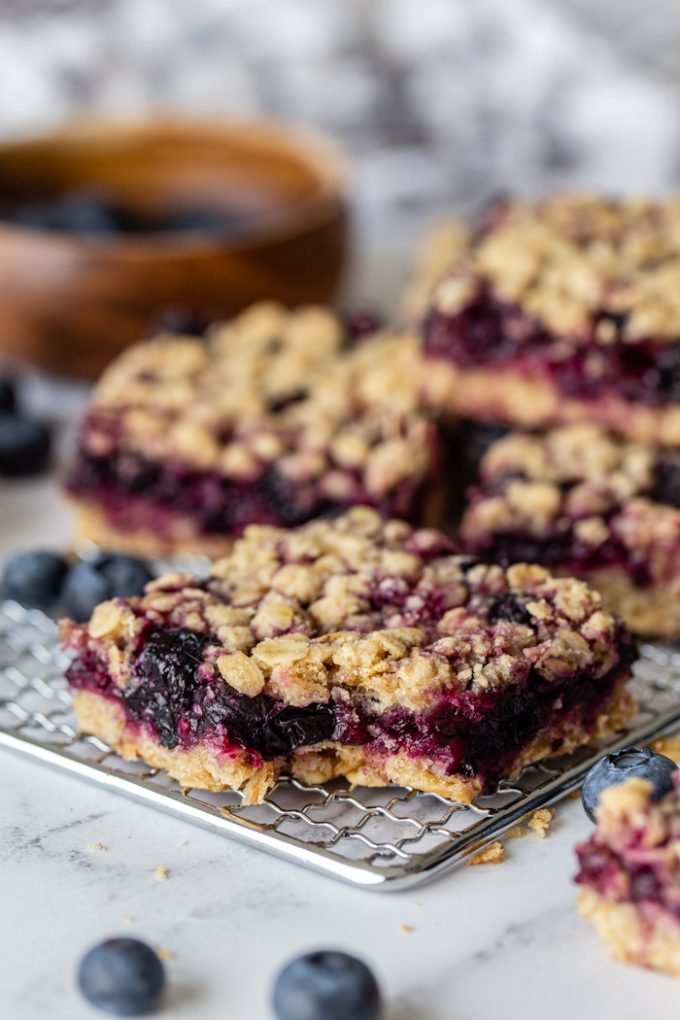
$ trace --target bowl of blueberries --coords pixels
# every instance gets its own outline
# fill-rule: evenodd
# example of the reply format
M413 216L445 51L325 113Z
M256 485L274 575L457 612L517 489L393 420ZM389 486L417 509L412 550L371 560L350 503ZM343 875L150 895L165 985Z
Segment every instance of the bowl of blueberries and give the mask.
M333 299L343 266L346 246L345 170L342 157L326 139L270 122L198 121L172 117L129 123L80 123L43 136L0 144L0 354L13 356L56 374L93 379L123 347L157 328L167 315L195 326L231 316L254 301L267 298L290 304L325 302Z

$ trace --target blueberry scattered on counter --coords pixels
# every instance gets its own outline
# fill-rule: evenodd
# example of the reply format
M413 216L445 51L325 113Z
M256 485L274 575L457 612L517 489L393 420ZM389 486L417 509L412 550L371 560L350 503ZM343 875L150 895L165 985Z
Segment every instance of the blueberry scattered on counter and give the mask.
M591 821L595 821L595 811L602 791L611 786L619 784L632 777L644 778L654 785L653 800L659 800L673 788L673 774L677 767L673 761L665 756L654 752L649 748L628 748L605 755L594 764L587 774L582 789L581 796L583 807Z
M0 413L0 475L7 477L25 477L40 473L48 466L51 449L51 436L45 425L13 412Z
M101 1010L119 1016L136 1016L147 1012L159 1002L165 983L165 974L163 965L154 951L142 941L132 938L119 937L109 939L95 946L87 952L79 964L77 978L80 990L89 1003Z
M49 609L59 598L64 580L68 571L68 565L62 557L52 552L41 550L16 554L6 562L1 589L3 597L15 600L24 606Z
M381 1014L380 990L372 973L363 962L344 952L325 950L312 952L292 960L281 972L275 982L273 993L273 1006L277 1020L376 1020Z
M13 412L16 407L16 389L12 380L4 376L0 376L0 413Z
M102 601L115 597L126 597L141 594L145 584L154 577L143 562L133 557L111 553L100 555L93 560L77 562L70 570L65 580L60 598L66 613L79 623L87 620L96 606Z
M101 553L92 562L93 566L106 580L111 592L110 597L127 597L142 593L144 587L153 577L146 564L141 560L135 557L123 554Z
M25 606L51 610L58 607L78 622L88 619L96 605L107 599L142 594L144 587L154 576L144 561L127 555L103 552L93 559L76 561L70 568L65 559L53 552L38 550L16 554L7 561L0 583L0 596L11 599Z

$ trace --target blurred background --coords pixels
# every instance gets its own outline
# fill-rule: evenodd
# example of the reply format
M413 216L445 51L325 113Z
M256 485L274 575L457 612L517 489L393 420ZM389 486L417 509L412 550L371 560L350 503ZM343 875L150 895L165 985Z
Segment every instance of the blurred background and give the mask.
M348 290L354 295L392 301L408 253L423 225L443 210L471 211L500 191L532 193L564 185L592 185L611 191L654 191L676 185L680 177L680 63L680 11L675 0L647 0L643 7L611 0L363 0L1 0L0 11L0 137L20 136L48 128L70 117L103 113L120 117L164 110L201 114L272 115L319 127L337 136L353 156L352 195L357 252Z

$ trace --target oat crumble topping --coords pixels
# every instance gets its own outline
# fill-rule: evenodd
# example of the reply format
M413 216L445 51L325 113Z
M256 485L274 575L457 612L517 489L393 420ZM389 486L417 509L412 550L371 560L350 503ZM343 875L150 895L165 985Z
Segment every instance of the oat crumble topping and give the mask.
M542 435L517 432L498 440L486 453L480 465L480 484L473 494L463 521L462 532L466 545L475 550L486 535L520 533L546 538L571 532L584 548L597 549L614 540L646 564L654 578L674 577L680 570L680 507L665 503L656 490L657 471L662 464L680 466L675 454L655 446L614 437L596 425L584 423L554 429Z
M425 478L431 467L434 428L419 409L420 361L416 337L383 332L347 348L341 322L325 308L310 307L289 311L271 302L254 305L231 322L213 326L206 338L163 336L130 347L103 373L82 430L82 446L87 453L101 457L128 452L158 463L171 460L236 481L252 481L274 464L282 476L302 485L315 480L326 498L342 501L356 486L357 471L367 492L379 498L406 479Z
M533 202L516 200L504 205L489 228L483 231L454 264L451 278L442 283L435 296L435 304L447 315L460 310L485 283L501 299L518 306L556 333L576 342L590 340L593 329L595 342L605 347L614 340L616 317L622 321L621 339L631 343L651 339L665 344L680 338L680 198L674 197L662 202L636 200L616 202L585 193L564 194Z
M577 579L555 579L542 567L517 564L505 570L453 553L450 541L439 532L385 519L367 507L358 507L331 521L316 521L294 530L250 525L229 556L214 563L208 583L199 583L184 575L170 574L151 583L143 597L102 603L83 628L65 623L65 637L72 647L90 644L107 657L110 673L121 688L128 681L130 662L143 628L151 623L210 635L201 668L207 678L223 677L234 689L250 697L263 693L291 705L304 706L359 689L380 711L399 706L419 711L435 703L442 691L484 691L520 684L533 667L545 680L559 680L579 670L600 678L617 662L617 631L614 619L602 610L599 595ZM489 619L500 601L512 608L508 618Z

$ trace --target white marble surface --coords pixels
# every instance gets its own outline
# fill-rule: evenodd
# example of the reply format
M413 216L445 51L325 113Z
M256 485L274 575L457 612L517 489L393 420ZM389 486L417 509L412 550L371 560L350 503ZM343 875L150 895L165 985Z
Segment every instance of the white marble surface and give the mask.
M462 869L416 891L383 895L355 890L155 812L6 751L0 751L0 903L2 907L2 944L0 952L0 1016L5 1020L83 1020L96 1015L79 999L72 976L82 950L99 939L120 932L138 935L175 954L168 964L171 992L162 1017L192 1020L266 1020L272 976L287 958L307 948L334 945L359 953L376 968L388 1005L387 1020L570 1020L678 1020L678 985L670 979L612 963L575 908L573 845L589 828L577 801L562 804L547 840L531 836L511 842L505 863ZM52 481L0 487L0 556L19 545L58 544L68 537L69 520ZM167 882L154 877L158 864L170 869ZM74 404L74 393L64 391L61 406ZM100 841L105 851L87 849Z

